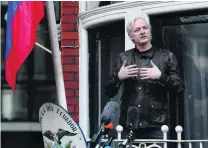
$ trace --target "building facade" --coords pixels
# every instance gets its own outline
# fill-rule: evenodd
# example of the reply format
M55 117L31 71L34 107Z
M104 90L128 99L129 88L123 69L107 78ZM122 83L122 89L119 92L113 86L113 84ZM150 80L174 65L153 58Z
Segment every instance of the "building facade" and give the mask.
M79 39L80 43L79 54L79 109L79 123L87 138L90 138L97 129L94 125L99 125L100 115L106 102L111 99L119 103L120 93L115 97L110 99L105 96L103 89L104 83L109 77L112 64L116 57L119 53L134 47L133 43L129 40L125 27L128 21L137 16L143 16L149 21L152 26L152 35L153 37L152 44L159 47L168 49L175 54L179 62L179 67L186 86L186 91L183 100L174 99L172 94L168 98L170 110L169 114L170 122L168 126L170 127L171 138L174 138L175 126L180 125L184 127L183 138L186 139L208 139L207 124L208 124L207 95L208 90L207 83L207 52L206 48L207 42L208 12L207 2L181 2L172 2L168 1L158 2L146 1L142 2L138 1L130 2L121 2L95 8L96 4L94 2L92 7L89 6L91 2L80 2L79 27Z
M100 124L100 116L105 105L110 99L120 103L121 90L115 98L109 98L104 95L103 87L105 82L109 77L112 65L119 53L134 47L125 30L126 23L135 16L145 16L152 26L153 44L159 47L169 49L176 55L187 89L183 100L178 100L172 99L169 95L170 115L170 121L171 133L173 133L175 126L179 124L184 127L183 137L186 139L208 139L208 82L208 68L206 63L208 63L207 41L208 37L208 2L197 1L193 2L189 1L185 2L180 1L176 2L165 1L161 2L137 1L126 2L120 1L116 2L95 1L64 1L58 3L56 8L57 12L57 24L61 24L61 36L60 44L62 64L67 102L68 107L68 111L79 124L88 140L96 133ZM2 133L3 147L9 148L14 145L20 147L43 147L42 137L38 121L38 112L39 108L43 103L48 102L57 103L52 58L50 54L36 47L35 48L17 75L17 92L13 94L3 78L1 81L2 101ZM47 20L43 20L38 31L38 42L50 49L50 41L47 30ZM2 39L5 39L5 24L2 23L1 30ZM2 75L2 79L4 76L4 58L2 58ZM5 41L1 40L1 46L3 50ZM2 56L5 54L2 49ZM174 133L172 137L174 140Z

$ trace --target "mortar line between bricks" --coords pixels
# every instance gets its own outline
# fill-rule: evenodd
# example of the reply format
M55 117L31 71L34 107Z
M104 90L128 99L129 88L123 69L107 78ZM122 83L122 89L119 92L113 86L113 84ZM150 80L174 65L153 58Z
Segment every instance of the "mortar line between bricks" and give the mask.
M66 56L66 57L65 56L61 58L65 58L66 58L70 56ZM70 58L71 58L72 57L70 57Z
M75 13L64 14L66 13L60 15L62 16L60 17L65 16L73 16L77 17L77 14Z
M66 75L66 73L69 74L73 74L78 72L74 72L70 71L68 72L64 72Z
M73 64L66 63L62 63L63 66L70 65L76 65L77 66L79 64L71 63ZM62 72L66 72L68 71L64 71ZM69 72L70 72L70 71L69 70Z
M77 41L79 39L62 39L61 42L64 41L70 41L68 40L73 41Z
M61 31L64 32L78 32L73 30L75 29L73 29L69 30L71 29L65 29Z
M76 25L77 27L77 22L72 22L68 21L66 22L62 22L61 26L59 27L62 27L64 25Z
M68 58L66 57L72 58L75 56L69 55L62 55L62 58ZM70 48L69 50L71 50ZM66 48L65 47L65 49L66 49Z
M62 58L66 58L70 56L62 56ZM71 59L71 56L70 57Z
M65 49L64 47L62 51L65 50L78 50L80 48L75 48L65 47ZM68 55L64 55L62 56L66 56ZM72 56L74 55L70 55L68 56Z
M65 88L65 90L71 90L76 91L74 90L79 90L79 87L75 88Z
M79 8L79 6L61 6L61 8Z
M79 90L79 87L75 88L64 88L67 90Z
M65 32L76 33L79 31L62 31L61 33ZM63 39L66 40L79 40L77 39Z
M73 25L78 23L74 22L63 22L62 21L61 26L64 24L73 24Z
M75 82L79 82L76 80L65 80L65 82L71 82L69 81ZM67 88L71 90L74 89L78 89L76 88Z
M62 63L62 66L68 66L66 65L74 66L72 65L76 66L79 64L74 63ZM66 72L66 71L64 71L62 72ZM76 72L74 71L72 71L72 72ZM71 72L69 71L67 71L68 72Z

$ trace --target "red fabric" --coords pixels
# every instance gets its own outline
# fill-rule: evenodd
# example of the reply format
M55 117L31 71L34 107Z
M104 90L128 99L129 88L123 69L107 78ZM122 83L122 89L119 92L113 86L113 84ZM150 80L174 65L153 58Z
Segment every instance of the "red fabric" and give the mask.
M43 17L44 15L44 3L42 2L33 1L28 2L26 1L22 1L20 5L18 7L13 17L12 22L12 32L11 30L12 38L12 43L11 50L8 56L6 63L6 79L9 85L12 87L13 91L15 90L16 86L16 74L19 68L20 68L24 61L32 50L36 41L36 33L38 25Z

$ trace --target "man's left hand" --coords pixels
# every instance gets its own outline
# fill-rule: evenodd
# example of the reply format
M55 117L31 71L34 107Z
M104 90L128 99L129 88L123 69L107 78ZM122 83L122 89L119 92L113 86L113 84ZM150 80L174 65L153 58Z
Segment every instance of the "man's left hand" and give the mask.
M152 68L141 68L139 69L139 73L140 79L151 79L152 80L159 79L161 75L161 72L158 67L154 64L152 60L150 62L152 66Z

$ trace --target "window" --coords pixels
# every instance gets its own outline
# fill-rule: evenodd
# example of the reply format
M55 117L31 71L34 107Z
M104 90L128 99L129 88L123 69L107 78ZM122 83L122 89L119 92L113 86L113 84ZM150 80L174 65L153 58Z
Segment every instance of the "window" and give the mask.
M185 82L186 90L184 96L184 100L177 100L180 102L175 102L172 99L172 104L169 105L172 111L176 106L178 114L172 114L172 123L173 129L177 124L181 124L184 128L184 138L193 140L194 139L208 139L208 112L207 108L208 102L208 69L207 65L208 61L207 43L208 35L208 9L205 10L201 10L186 12L176 13L168 15L164 15L150 16L152 26L153 36L153 44L170 50L175 54L179 62L179 67Z
M124 2L125 1L86 1L86 6L87 8L85 9L90 10L97 8L110 5L113 4Z
M44 148L44 145L42 137L42 133L40 132L3 132L1 133L2 137L2 142L1 144L2 148L13 148L14 146L20 148Z
M89 52L90 56L89 58L90 64L89 70L90 94L89 98L90 98L90 126L91 131L90 132L90 136L91 136L96 133L97 133L100 122L100 116L104 108L104 107L108 101L113 100L119 103L120 99L119 94L113 98L108 98L104 93L104 84L109 77L113 62L115 62L116 59L119 53L123 52L125 47L125 32L124 21L122 20L123 21L114 22L107 24L102 24L102 26L98 26L90 29L89 32Z

